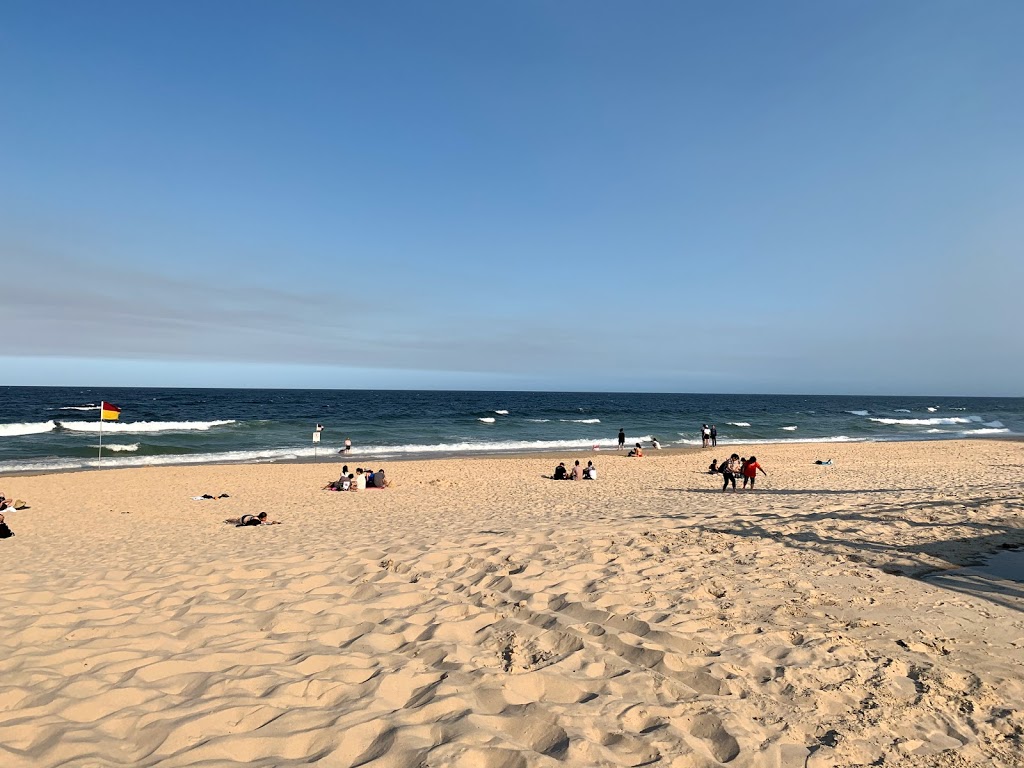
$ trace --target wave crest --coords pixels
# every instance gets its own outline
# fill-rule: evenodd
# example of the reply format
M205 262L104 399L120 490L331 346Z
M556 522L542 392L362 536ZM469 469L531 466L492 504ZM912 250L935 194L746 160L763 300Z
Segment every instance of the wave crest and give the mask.
M145 433L179 431L206 431L213 427L233 424L236 420L213 420L215 421L149 422L132 422L128 423L112 422L106 422L102 424L102 431L113 433ZM99 421L91 422L77 421L73 422L63 421L57 423L63 429L76 432L101 432L101 425Z
M981 422L981 417L975 416L968 417L936 417L920 419L901 419L883 418L873 417L868 420L878 423L888 425L921 426L931 426L961 424L965 424Z
M56 422L51 420L46 422L32 423L18 423L0 424L0 437L7 437L34 434L41 434L53 431L56 427Z

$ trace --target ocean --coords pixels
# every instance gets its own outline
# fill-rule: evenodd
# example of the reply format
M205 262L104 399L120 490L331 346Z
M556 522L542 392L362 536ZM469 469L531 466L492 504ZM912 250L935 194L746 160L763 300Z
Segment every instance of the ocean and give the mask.
M352 439L351 459L372 458L375 462L399 458L614 448L620 427L626 430L628 445L658 438L664 447L699 445L701 424L716 424L721 446L766 442L833 442L941 439L1024 435L1024 398L973 398L515 392L0 387L0 473L167 464L335 459L346 438ZM103 462L97 459L100 431L98 405L103 399L122 407L120 421L103 423ZM317 424L324 426L317 446L311 438Z

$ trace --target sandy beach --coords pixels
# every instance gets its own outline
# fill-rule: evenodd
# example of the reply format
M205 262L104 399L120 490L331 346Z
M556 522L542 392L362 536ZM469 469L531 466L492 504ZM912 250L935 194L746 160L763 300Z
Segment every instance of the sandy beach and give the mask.
M321 491L341 470L334 463L165 467L0 478L0 491L31 503L31 509L5 514L16 536L0 542L4 565L0 621L0 764L8 768L55 766L405 766L409 768L557 766L988 766L1024 766L1024 587L958 571L1000 548L1024 546L1024 443L979 441L744 446L768 471L755 492L720 493L721 480L702 471L726 449L657 453L637 461L612 452L386 463L392 488L353 494ZM557 460L594 459L601 473L596 483L543 480ZM222 520L263 510L282 524L238 529ZM203 492L231 498L194 502Z

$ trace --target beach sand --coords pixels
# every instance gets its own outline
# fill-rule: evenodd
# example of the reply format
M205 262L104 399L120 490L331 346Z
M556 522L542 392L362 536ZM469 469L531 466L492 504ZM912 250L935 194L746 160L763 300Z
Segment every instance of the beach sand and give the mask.
M720 494L721 479L701 472L728 449L657 453L637 461L616 452L386 463L392 489L354 493L321 492L341 463L166 467L0 478L0 491L30 501L31 509L6 514L16 537L0 542L3 566L0 620L0 766L373 766L515 768L526 766L963 766L1024 766L1024 585L970 577L930 582L916 577L969 564L1000 547L1024 545L1024 444L1002 441L750 445L769 474L754 493ZM595 459L600 480L574 483L544 480L558 459ZM235 529L222 519L265 509L283 525ZM230 493L229 500L193 501L201 493ZM831 456L832 468L811 463Z

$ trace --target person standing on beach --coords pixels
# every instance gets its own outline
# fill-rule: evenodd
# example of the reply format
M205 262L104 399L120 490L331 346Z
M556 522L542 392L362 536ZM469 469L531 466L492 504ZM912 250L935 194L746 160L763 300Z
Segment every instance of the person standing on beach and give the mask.
M703 424L701 428L702 442L702 447L705 448L709 447L711 438L710 429L707 424Z
M624 429L620 428L618 435L618 449L624 449L626 436L625 435Z
M711 446L716 448L717 444L717 429L716 425L711 425L710 430Z
M758 469L766 476L765 470L758 464L755 456L751 456L747 461L743 467L743 488L746 489L749 480L751 490L753 490Z
M351 451L352 446L352 442L350 438L346 438L345 440L344 447L344 451L347 453Z
M720 466L720 470L724 478L722 492L725 492L730 482L732 483L732 491L737 492L736 483L736 476L740 469L740 457L735 452L724 462Z

